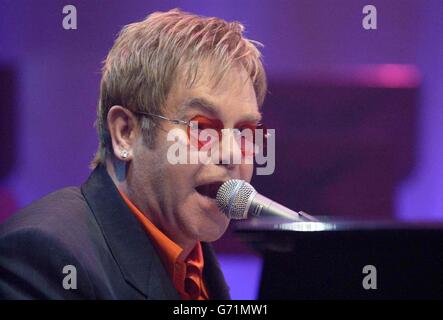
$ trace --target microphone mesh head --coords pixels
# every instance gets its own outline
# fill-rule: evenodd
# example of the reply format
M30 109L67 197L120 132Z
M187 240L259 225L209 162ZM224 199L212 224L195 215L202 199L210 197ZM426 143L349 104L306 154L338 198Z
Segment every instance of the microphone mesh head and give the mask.
M247 215L246 208L247 208L248 200L251 195L255 190L250 184L245 181L236 179L232 179L225 182L219 189L216 196L216 201L219 208L228 218L237 219L246 219Z

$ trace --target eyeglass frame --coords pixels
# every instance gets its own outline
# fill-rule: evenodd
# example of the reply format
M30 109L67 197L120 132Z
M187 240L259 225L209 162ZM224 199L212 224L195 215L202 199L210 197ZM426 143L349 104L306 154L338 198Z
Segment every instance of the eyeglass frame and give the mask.
M185 125L191 129L191 130L195 129L199 129L194 127L193 128L193 123L197 122L198 124L198 121L188 120L190 121L178 119L171 119L165 116L141 111L132 111L133 113L144 116L156 117L162 120L165 120L177 125ZM265 139L267 140L271 135L268 131L266 127L265 127L260 130L266 130ZM241 131L233 131L235 132L237 136L241 137L242 133ZM266 145L263 145L263 150L267 149ZM226 128L225 128L221 130L226 130Z
M146 112L138 111L134 111L135 114L138 114L146 116L155 117L168 121L174 124L180 124L185 125L193 129L191 122L193 121L189 121L178 119L171 119L167 117L160 115Z
M167 117L160 115L147 112L139 111L132 111L136 114L138 114L146 116L156 117L160 119L168 121L174 124L180 125L185 125L192 129L196 129L196 128L192 126L192 120L186 121L188 120L175 119L171 119ZM267 138L271 135L270 134L268 131L266 134L266 138ZM241 135L241 132L238 134Z

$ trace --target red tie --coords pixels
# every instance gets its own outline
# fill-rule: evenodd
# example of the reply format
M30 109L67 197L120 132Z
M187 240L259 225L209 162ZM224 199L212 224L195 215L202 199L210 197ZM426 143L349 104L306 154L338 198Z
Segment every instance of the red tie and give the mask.
M194 300L198 299L201 293L201 277L199 269L194 265L190 263L187 263L187 267L185 281L185 290L187 294L188 294L190 299Z

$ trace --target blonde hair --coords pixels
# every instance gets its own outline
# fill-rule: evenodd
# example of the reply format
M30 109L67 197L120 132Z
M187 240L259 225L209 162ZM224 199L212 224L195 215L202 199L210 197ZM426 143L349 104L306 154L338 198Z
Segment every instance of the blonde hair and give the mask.
M149 15L145 20L127 25L120 32L104 62L100 87L100 96L98 101L96 126L99 138L99 148L91 165L92 169L100 163L104 164L107 156L112 155L112 142L107 126L107 115L110 108L115 105L120 105L130 110L161 114L170 90L179 71L186 76L186 83L191 86L197 74L199 65L205 61L211 61L214 67L213 74L218 82L234 65L241 65L249 75L254 87L259 107L263 104L267 86L265 73L261 59L261 54L257 48L260 44L243 36L244 26L238 22L228 22L219 18L198 16L174 9L167 12L156 12ZM156 119L141 117L139 119L144 141L148 146L152 146L155 135L154 127Z

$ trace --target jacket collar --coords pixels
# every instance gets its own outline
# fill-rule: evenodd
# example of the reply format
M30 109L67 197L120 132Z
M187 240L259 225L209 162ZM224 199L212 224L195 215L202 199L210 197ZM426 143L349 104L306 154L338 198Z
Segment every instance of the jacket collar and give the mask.
M221 269L217 258L211 244L209 243L202 242L202 248L204 259L203 277L211 300L230 300L230 295L229 288L226 283L223 273Z
M120 196L116 187L104 166L99 165L92 173L81 189L84 196L103 233L105 239L126 281L143 294L147 299L176 299L180 298L165 270L148 236L134 215L126 205Z

